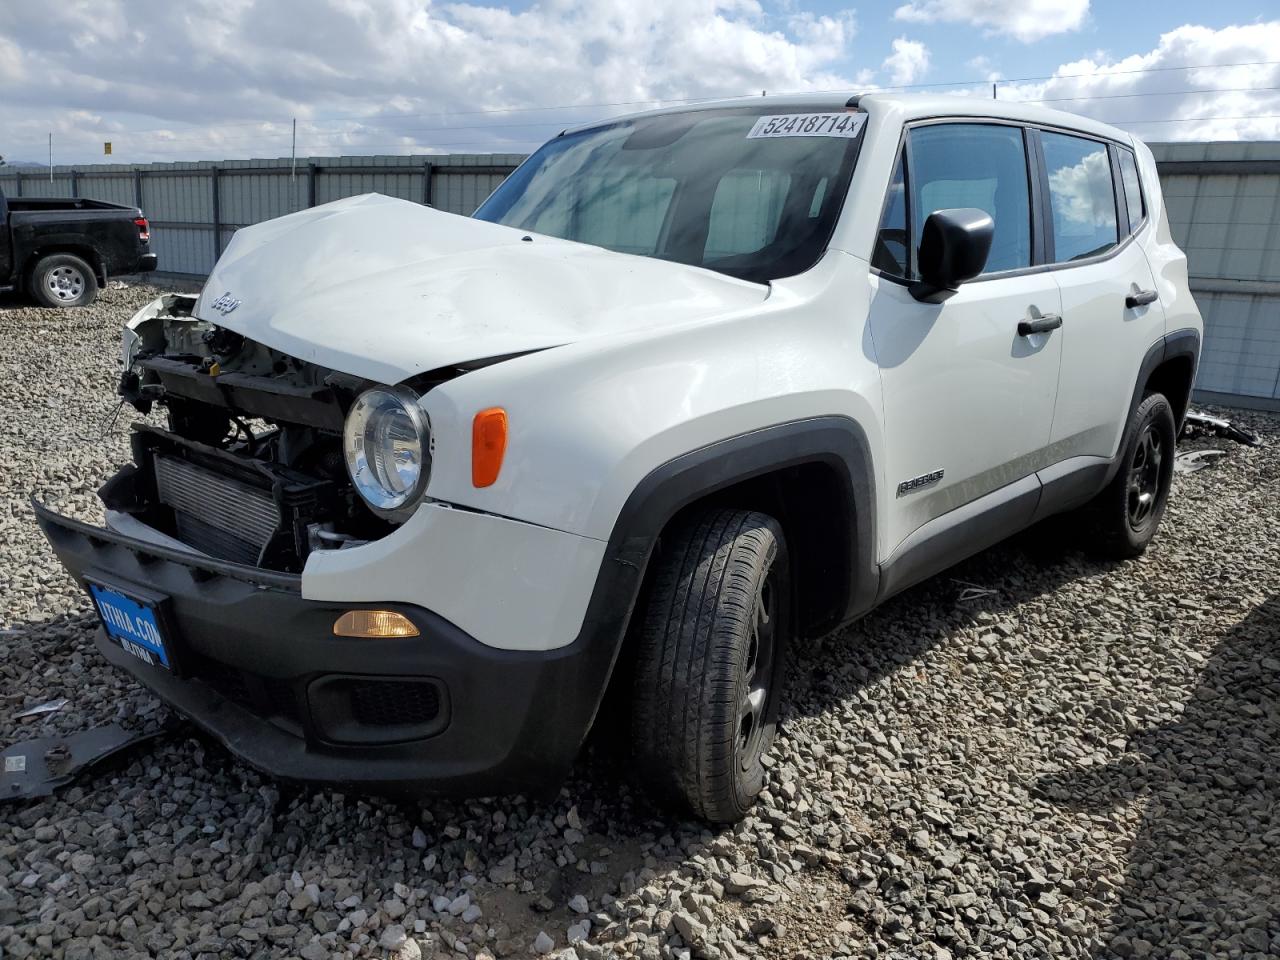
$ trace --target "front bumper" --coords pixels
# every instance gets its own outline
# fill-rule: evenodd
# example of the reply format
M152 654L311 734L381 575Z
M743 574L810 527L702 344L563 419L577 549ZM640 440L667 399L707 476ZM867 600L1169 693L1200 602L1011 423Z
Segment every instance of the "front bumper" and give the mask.
M591 642L586 633L567 646L543 652L501 650L486 646L431 611L410 604L338 603L303 599L299 577L231 563L139 540L61 516L37 503L36 518L63 565L83 585L87 578L128 591L163 594L176 671L140 662L99 630L96 643L106 659L131 674L253 766L281 778L350 785L367 791L482 795L547 789L563 780L591 724L612 664L614 645ZM422 635L403 639L335 638L331 627L342 612L363 607L394 609L413 621Z

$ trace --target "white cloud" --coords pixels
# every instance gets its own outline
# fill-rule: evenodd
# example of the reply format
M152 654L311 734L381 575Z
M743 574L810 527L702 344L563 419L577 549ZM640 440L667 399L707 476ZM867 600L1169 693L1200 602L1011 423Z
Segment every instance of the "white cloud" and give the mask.
M882 68L888 72L891 84L898 86L909 85L928 71L930 59L928 50L923 43L900 37L892 42L892 54L882 63Z
M896 9L894 15L897 19L919 23L951 22L969 24L987 29L994 33L1008 34L1024 42L1032 42L1051 35L1079 29L1086 19L1089 9L1089 0L912 0Z
M1068 227L1077 235L1113 224L1115 220L1114 208L1109 202L1095 206L1094 198L1111 196L1111 173L1106 150L1100 146L1075 164L1054 169L1049 173L1050 191L1054 204L1055 216L1064 215Z
M0 35L0 83L16 83L24 77L24 59L21 49L15 44Z
M38 5L14 4L0 21L0 61L9 43L42 69L15 77L0 64L0 152L19 154L43 143L49 115L80 110L104 116L102 123L75 127L58 152L88 151L113 132L116 160L189 159L193 157L288 155L290 117L299 118L299 153L510 150L524 151L574 123L660 101L853 86L846 67L856 26L852 11L825 15L788 10L776 17L751 0L540 0L524 10L428 0L98 0L65 0L52 20ZM580 109L537 109L578 104ZM129 130L156 131L134 137Z
M1095 56L1059 66L1049 81L1000 85L1000 99L1040 101L1047 106L1078 113L1121 126L1146 140L1280 139L1280 90L1280 69L1275 52L1280 46L1280 20L1213 29L1200 26L1181 26L1162 35L1153 51L1113 60Z
M966 66L971 70L980 74L988 81L997 81L1002 79L1003 75L1001 71L996 68L992 60L984 55L980 55L968 60Z
M670 100L919 82L929 64L929 51L916 41L899 38L877 74L874 58L853 59L853 13L818 15L796 2L763 6L754 0L541 0L521 11L428 0L108 0L63 0L54 19L30 2L7 5L0 20L0 155L42 158L51 128L57 162L101 160L101 141L112 140L114 162L288 156L291 117L299 118L299 155L429 152L525 152L569 125ZM1214 29L1187 25L1169 31L1148 52L1095 53L1058 66L1049 82L1000 84L1001 98L1054 100L1050 105L1115 122L1149 139L1280 138L1279 100L1280 65L1132 73L1138 69L1275 60L1280 46L1280 20ZM963 5L972 12L1013 9L1002 0ZM1035 0L1024 0L1011 17L1025 8L1051 20ZM992 64L973 60L970 76L990 75ZM930 9L943 0L915 0L911 9Z

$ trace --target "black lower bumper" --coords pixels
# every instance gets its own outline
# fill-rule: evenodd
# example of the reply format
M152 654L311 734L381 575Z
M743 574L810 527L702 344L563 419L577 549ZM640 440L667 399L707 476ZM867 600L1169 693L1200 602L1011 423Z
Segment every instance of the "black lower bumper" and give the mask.
M65 518L36 503L37 520L64 566L82 584L88 579L127 592L164 596L164 622L175 671L143 663L99 630L96 644L107 659L131 674L253 766L281 778L350 785L371 792L451 793L477 795L541 790L558 784L568 771L595 715L613 656L582 637L562 649L534 653L499 650L480 643L434 613L411 605L370 603L362 606L398 610L419 628L418 638L360 639L333 636L337 616L360 605L304 600L297 575L274 573L159 546Z
M158 266L158 255L155 253L148 253L140 256L133 273L141 273L152 272L156 270Z

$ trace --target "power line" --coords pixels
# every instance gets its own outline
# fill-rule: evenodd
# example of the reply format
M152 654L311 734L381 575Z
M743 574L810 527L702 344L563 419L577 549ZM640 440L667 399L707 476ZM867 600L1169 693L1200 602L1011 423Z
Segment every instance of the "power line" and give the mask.
M1111 94L1088 96L1041 98L1016 100L1007 100L1004 102L1021 103L1046 103L1122 99L1158 96L1191 96L1224 93L1253 92L1267 92L1280 91L1280 86L1252 87L1222 88L1198 90L1146 92L1123 94Z
M1139 124L1150 124L1196 122L1208 122L1230 120L1275 119L1280 118L1280 114L1257 114L1255 115L1237 115L1233 116L1223 115L1200 117L1157 119L1117 120L1109 120L1101 119L1097 122L1120 126Z
M723 99L757 99L754 94L722 97L712 96L689 98L651 98L644 100L518 108L495 108L471 111L459 111L444 113L404 114L392 115L402 117L459 116L566 109L598 108L673 103L706 102ZM1251 66L1280 65L1280 60L1265 60L1228 63L1139 68L1076 74L1048 75L998 79L996 83L1022 83L1043 80L1092 78L1106 76L1208 69L1222 69ZM945 81L879 87L875 92L937 88L941 87L978 85L993 82L985 79ZM854 87L792 91L776 94L782 96L844 92ZM319 117L308 118L313 121L359 119L359 115L335 115L329 118ZM379 119L385 119L387 115L375 115Z
M1089 79L1101 76L1111 76L1204 69L1222 69L1238 67L1280 65L1280 60L1265 60L1261 61L1251 61L1222 64L1209 64L1140 68L1124 70L1101 71L1090 73L1052 75L1036 77L1001 79L994 82L1001 83L1017 83L1041 80L1070 79Z
M378 121L385 122L401 119L418 119L436 117L471 116L593 109L618 107L706 102L724 99L758 99L753 95L707 96L679 98L657 97L637 100L521 107L490 108L466 111L434 111L422 113L372 113L303 117L303 123ZM1280 65L1280 60L1257 60L1227 63L1135 68L1122 70L1102 70L1091 73L1057 74L997 79L996 84L1024 83L1047 80L1092 79L1101 77L1198 70ZM882 92L933 89L944 87L971 86L993 82L985 79L945 81L879 87L869 92ZM262 125L289 126L290 120L227 121L216 125L220 127ZM784 92L775 96L794 96L843 92L853 87ZM137 133L166 132L173 127L161 127L116 131L97 131L127 137ZM1062 100L1077 98L1056 98Z
M405 133L468 130L489 130L551 127L583 122L580 118L566 118L508 124L483 124L430 127L418 127L406 128ZM190 138L167 138L157 142L163 143L175 143L182 139L215 139L219 142L227 141L256 140L273 136L270 132L259 135L235 136L219 136L215 134L198 135ZM328 132L320 128L313 128L310 132L314 134L324 134ZM283 137L288 135L288 123L278 134ZM334 135L352 131L333 130ZM127 133L114 133L116 137L127 136ZM305 129L309 121L301 121ZM378 132L386 132L385 127Z
M704 102L719 99L758 99L754 97L703 97L695 98L656 99L602 103L409 114L380 114L354 115L350 121L333 118L312 118L304 120L313 139L358 136L359 130L336 130L328 133L317 124L351 122L371 127L368 132L392 132L371 125L419 117L480 116L560 110L578 113L593 108ZM221 124L209 133L168 137L145 148L148 154L186 152L195 149L213 150L225 143L248 141L268 145L285 136L289 121L259 120ZM377 147L391 147L397 150L415 149L418 143L436 133L461 131L548 130L583 123L585 118L563 116L545 120L510 123L484 123L406 128L403 137L415 143L341 143L337 147L365 150ZM1280 86L1237 87L1035 98L1008 101L1022 103L1062 103L1169 96L1197 96L1225 93L1264 93L1280 91ZM1091 79L1108 76L1269 65L1280 65L1280 59L1228 63L1139 68L1080 74L1064 74L1006 79L997 82L1009 84L1061 79ZM1116 125L1203 122L1222 120L1272 119L1272 114L1234 116L1120 120L1103 120ZM431 141L429 147L475 146L500 149L505 144L488 140ZM281 127L279 134L265 130L249 135L223 136L215 130L235 126ZM171 127L146 130L98 131L94 135L108 135L120 143L145 132L171 133ZM511 150L544 141L548 133L506 137L506 144ZM971 84L975 81L953 81L880 88L879 92ZM836 91L806 91L814 95ZM805 91L798 91L791 95L804 95Z
M1055 103L1171 96L1195 96L1224 93L1263 93L1280 91L1280 86L1256 87L1218 88L1184 91L1152 91L1128 94L1046 98L1031 98L1007 101L1013 103ZM452 125L431 127L412 127L404 129L402 134L406 139L421 140L423 135L470 130L484 131L529 130L546 130L582 122L580 118L565 117L542 121L511 123ZM266 133L245 136L221 136L215 133L211 134L166 138L148 148L152 152L166 148L185 149L185 144L198 143L212 146L241 141L266 142L272 138L272 134ZM332 137L349 136L358 132L351 130L335 130L330 132L314 127L308 132L311 137L328 135ZM540 137L513 138L517 143ZM1165 121L1140 121L1145 122L1182 122L1176 118ZM1208 118L1184 118L1190 120ZM286 136L282 129L280 136Z
M1111 120L1094 118L1099 122L1117 126L1124 126L1140 124L1153 124L1199 122L1209 122L1229 120L1280 119L1280 114L1253 114L1251 115L1213 116L1159 119L1144 118L1140 119ZM396 148L405 149L405 144L384 142L374 142L346 145L355 149ZM448 147L484 145L492 141L470 141L437 141L430 145L434 147ZM309 145L307 149L321 149L319 145Z
M475 152L486 153L523 153L543 142L545 138L532 137L495 144L492 139L478 140L432 141L428 144L378 141L335 144L331 141L312 142L298 146L300 156L356 155L373 150L390 151L397 155L419 154L432 156L422 151L429 149L471 147L486 148ZM1280 114L1217 115L1188 117L1117 119L1093 118L1101 122L1120 127L1147 125L1268 119L1280 119ZM189 155L194 150L214 150L221 144L191 140L195 146L168 145L168 149L157 147L147 148L148 154L181 153ZM286 152L282 141L279 151L281 157ZM248 152L271 153L268 150Z

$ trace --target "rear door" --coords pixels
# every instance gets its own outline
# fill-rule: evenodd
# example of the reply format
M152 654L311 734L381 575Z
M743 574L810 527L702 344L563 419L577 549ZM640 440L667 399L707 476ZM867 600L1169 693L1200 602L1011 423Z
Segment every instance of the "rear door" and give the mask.
M991 524L995 540L1030 516L1039 491L1033 475L1046 459L1057 388L1062 343L1056 331L1019 335L1019 322L1058 315L1060 293L1051 273L1038 268L1040 240L1033 217L1040 181L1031 177L1026 132L1018 125L949 120L915 126L908 131L872 255L873 289L869 322L882 381L886 442L887 509L883 524L882 554L893 555L915 531L955 510L993 493L1000 522ZM939 305L915 301L909 290L921 226L933 210L976 206L992 215L996 228L986 271ZM1006 505L1001 498L1020 490L1027 494Z
M1110 459L1116 454L1128 416L1139 369L1148 348L1164 334L1164 315L1155 293L1154 277L1139 239L1150 226L1137 180L1136 167L1132 167L1131 196L1125 194L1126 167L1134 161L1128 148L1078 134L1044 130L1037 133L1044 161L1043 180L1047 200L1046 247L1062 297L1062 372L1052 436L1056 460L1085 457Z

